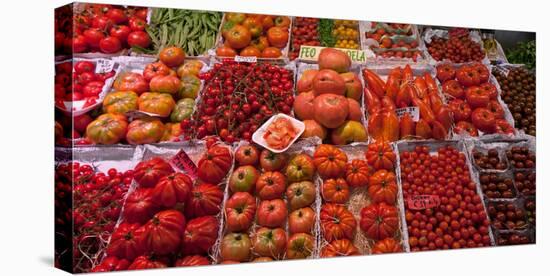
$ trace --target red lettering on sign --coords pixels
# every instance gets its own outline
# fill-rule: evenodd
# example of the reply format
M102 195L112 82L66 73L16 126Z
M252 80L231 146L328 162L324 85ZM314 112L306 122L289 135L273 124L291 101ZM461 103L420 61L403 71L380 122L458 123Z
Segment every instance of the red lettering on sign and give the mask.
M181 150L170 159L170 161L174 166L188 174L188 176L192 178L192 179L196 179L197 177L197 167L187 154L182 148Z
M414 210L422 210L436 207L440 205L440 200L439 196L435 195L414 195L407 198L407 205L409 209Z

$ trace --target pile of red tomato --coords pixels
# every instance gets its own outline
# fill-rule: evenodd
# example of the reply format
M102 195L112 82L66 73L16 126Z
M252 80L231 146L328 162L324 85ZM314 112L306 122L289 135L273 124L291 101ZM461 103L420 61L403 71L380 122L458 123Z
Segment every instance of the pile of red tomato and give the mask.
M95 4L75 16L74 23L74 36L72 40L73 48L74 53L99 52L107 54L112 54L135 46L143 48L149 47L151 43L151 39L145 30L147 26L147 8L126 8L118 6Z
M127 197L122 214L122 221L114 231L106 250L107 257L91 271L111 271L115 270L156 268L175 266L207 265L213 262L209 257L218 236L219 218L223 197L221 182L226 176L233 162L232 154L227 147L220 145L212 145L199 161L197 171L198 183L186 174L175 171L170 163L158 156L141 162L133 169L133 179L138 187Z

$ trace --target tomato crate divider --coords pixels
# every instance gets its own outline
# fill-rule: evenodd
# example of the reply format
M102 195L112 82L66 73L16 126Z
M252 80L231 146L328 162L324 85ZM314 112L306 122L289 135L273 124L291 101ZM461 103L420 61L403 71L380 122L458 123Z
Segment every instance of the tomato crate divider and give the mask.
M466 144L466 139L461 139L457 140L433 141L424 140L422 141L400 141L395 144L397 156L398 164L400 164L400 153L404 151L412 151L418 146L427 146L431 153L442 147L451 146L458 150L461 153L465 155L465 164L467 164L470 175L471 181L475 182L476 188L476 193L480 198L484 208L486 214L486 218L490 220L490 218L487 211L487 207L483 200L483 194L480 183L478 178L476 178L472 161L469 156ZM488 227L488 234L490 238L491 242L491 246L495 246L495 240L493 232L491 228L492 227ZM401 171L399 169L399 175L397 178L398 183L398 187L402 188ZM408 230L406 227L407 234L408 236ZM404 197L402 201L405 201Z

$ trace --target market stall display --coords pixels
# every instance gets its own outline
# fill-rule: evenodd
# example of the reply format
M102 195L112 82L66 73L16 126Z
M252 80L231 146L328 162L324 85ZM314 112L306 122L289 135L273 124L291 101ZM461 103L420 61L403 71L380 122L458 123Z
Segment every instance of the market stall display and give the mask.
M438 29L410 24L158 8L148 8L79 3L56 10L55 111L56 266L71 272L97 272L347 256L536 243L536 82L533 64L490 64L479 32L461 28ZM485 49L493 49L486 37Z

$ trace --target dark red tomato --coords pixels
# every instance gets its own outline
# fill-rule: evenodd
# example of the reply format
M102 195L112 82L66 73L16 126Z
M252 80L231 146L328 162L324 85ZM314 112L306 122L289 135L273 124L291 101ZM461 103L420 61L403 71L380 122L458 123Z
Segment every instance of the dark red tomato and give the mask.
M144 9L140 9L135 12L135 16L144 20L146 20L148 11L147 8L142 8Z
M77 75L76 78L75 82L79 84L84 85L95 80L96 80L96 75L92 72L84 72L82 73Z
M79 74L86 72L94 72L95 68L95 64L93 62L87 61L80 61L76 63L75 62L74 68L75 72Z
M110 31L110 36L118 38L121 42L122 43L126 43L128 36L131 32L131 28L125 25L118 25L113 27L112 27Z
M104 38L105 36L103 32L98 29L94 28L92 28L87 30L83 32L85 39L85 40L88 45L89 46L93 48L98 48L100 40Z
M121 42L118 38L111 36L110 36L100 40L99 46L101 51L104 53L109 53L107 54L114 53L120 51L122 47Z
M137 17L131 17L129 21L129 26L132 31L144 31L147 24L145 20Z
M102 31L109 30L114 24L113 20L106 16L97 16L93 18L92 23L92 27L95 28L102 30Z
M150 44L151 40L149 36L146 32L142 31L133 31L133 32L129 34L128 38L128 42L127 40L129 46L138 46L143 48L147 48Z
M84 97L91 97L98 96L101 91L102 91L104 84L103 82L97 81L92 81L85 85L83 89L83 93Z
M128 19L127 15L125 14L124 10L115 8L113 9L109 9L105 15L109 18L116 24L121 24L125 23Z
M75 35L77 36L73 37L72 44L73 51L76 53L80 53L88 51L87 50L87 43L85 37L82 35Z

